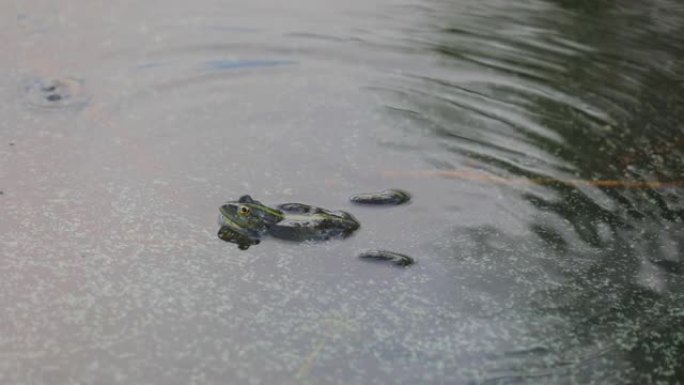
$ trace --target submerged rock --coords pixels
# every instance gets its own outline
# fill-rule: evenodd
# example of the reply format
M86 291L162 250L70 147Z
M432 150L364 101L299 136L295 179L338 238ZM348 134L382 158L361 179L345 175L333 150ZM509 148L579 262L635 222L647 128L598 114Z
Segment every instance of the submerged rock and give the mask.
M386 262L394 264L403 267L411 265L415 263L414 259L406 255L390 251L384 250L370 250L362 252L359 256L359 258L370 261L379 262Z
M351 202L358 204L377 205L398 205L410 201L411 197L409 193L405 191L397 189L389 189L378 192L364 193L357 194L350 197Z

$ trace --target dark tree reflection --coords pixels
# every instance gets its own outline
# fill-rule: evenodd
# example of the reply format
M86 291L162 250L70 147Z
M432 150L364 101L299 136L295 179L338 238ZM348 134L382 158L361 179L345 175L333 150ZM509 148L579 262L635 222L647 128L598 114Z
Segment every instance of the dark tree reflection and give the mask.
M418 76L407 78L397 90L404 111L421 118L418 122L448 151L436 165L468 164L497 177L507 195L518 197L535 210L527 219L530 236L523 239L498 238L513 257L521 250L539 250L546 258L557 261L557 266L545 265L545 273L562 275L558 286L530 290L530 300L516 302L516 311L541 319L562 319L557 328L539 329L551 352L572 362L555 367L573 367L568 376L597 369L601 360L629 363L604 379L605 383L630 381L641 383L684 381L684 254L684 202L681 188L620 188L620 181L682 181L684 175L684 9L674 1L637 2L557 0L553 1L495 4L445 5L433 23L441 38L423 41L439 59L445 69L474 74L457 78ZM500 275L512 279L498 281L513 291L524 287L515 283L516 266L509 264ZM460 243L454 255L496 253L489 245L471 247L467 252ZM566 180L616 181L618 188L605 188L588 183L577 185ZM504 182L524 178L531 180L559 180L536 187ZM532 378L493 377L495 383L523 382ZM476 246L484 241L473 235L468 239ZM483 276L493 268L487 265L479 272Z

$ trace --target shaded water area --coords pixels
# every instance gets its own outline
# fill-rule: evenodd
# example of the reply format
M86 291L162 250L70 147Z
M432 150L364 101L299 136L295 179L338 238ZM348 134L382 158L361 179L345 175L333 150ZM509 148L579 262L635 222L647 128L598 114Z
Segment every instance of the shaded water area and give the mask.
M0 383L7 384L673 384L684 383L684 8L680 0L621 0L275 1L116 2L31 0L0 3L0 262ZM296 243L267 239L245 252L216 238L218 206L245 193L269 205L292 201L350 211L362 224L351 238L318 243ZM410 205L382 208L352 206L350 195L390 187L411 191ZM368 248L384 248L412 256L418 263L406 268L364 262L355 256Z

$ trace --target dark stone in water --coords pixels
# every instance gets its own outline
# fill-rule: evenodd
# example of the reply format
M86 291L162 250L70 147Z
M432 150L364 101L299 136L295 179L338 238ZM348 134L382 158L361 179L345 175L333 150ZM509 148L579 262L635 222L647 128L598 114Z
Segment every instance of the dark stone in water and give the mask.
M398 253L385 250L371 250L363 252L359 256L359 258L370 261L387 262L403 267L411 265L415 263L414 259L406 255Z
M380 192L364 193L354 195L350 198L351 202L358 204L379 205L398 205L410 201L411 197L409 193L405 191L397 189L389 189Z
M48 108L65 108L80 107L86 105L89 99L83 92L83 81L72 77L68 77L60 79L48 79L34 78L26 82L23 88L25 98L29 104L35 107Z

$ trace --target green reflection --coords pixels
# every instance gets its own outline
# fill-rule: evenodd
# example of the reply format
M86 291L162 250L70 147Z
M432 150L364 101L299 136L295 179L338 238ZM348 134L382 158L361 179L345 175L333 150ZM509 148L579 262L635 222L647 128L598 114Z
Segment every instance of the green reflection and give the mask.
M441 155L431 154L427 162L442 169L465 163L499 178L508 203L518 198L535 210L526 220L530 235L517 238L482 238L482 228L470 229L467 246L454 243L455 270L469 270L472 284L493 292L505 285L510 292L520 291L512 311L519 317L529 317L530 333L550 363L535 372L527 370L538 354L514 362L505 354L483 382L502 383L536 382L541 378L579 378L596 383L665 383L684 378L684 236L684 204L681 187L639 188L634 184L610 189L588 183L574 185L567 180L634 182L661 181L682 182L684 174L684 10L669 1L653 1L628 4L611 1L559 1L445 6L435 24L440 37L424 42L445 69L472 75L453 80L423 75L407 77L393 90L402 104L392 111L410 117L440 145ZM530 181L555 179L559 182L532 187L515 182L522 177ZM531 264L542 270L536 283L525 273ZM665 8L667 20L652 16ZM553 286L542 280L547 277L559 278ZM496 276L497 284L479 283ZM505 258L519 258L525 262L512 263ZM477 258L494 262L476 264Z

